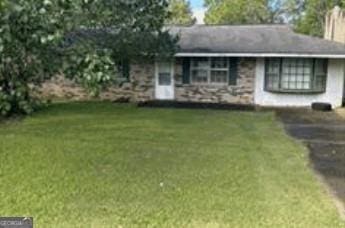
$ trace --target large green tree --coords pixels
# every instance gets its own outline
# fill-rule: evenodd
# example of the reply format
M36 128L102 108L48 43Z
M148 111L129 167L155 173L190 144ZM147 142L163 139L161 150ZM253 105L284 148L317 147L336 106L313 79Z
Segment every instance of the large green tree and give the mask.
M315 36L323 36L325 27L325 17L328 11L335 7L337 5L341 7L341 8L345 8L345 0L310 0L298 1L293 1L291 6L301 13L297 15L295 20L296 30L299 32Z
M283 21L282 20L279 10L281 8L279 7L280 3L279 1L259 0L206 0L205 3L207 10L205 17L205 23L210 24L257 24L277 22Z
M73 44L65 48L65 55L69 59L65 62L68 67L67 75L80 81L93 95L97 95L100 90L114 81L112 76L118 72L110 72L118 66L114 63L135 61L144 58L145 60L156 57L158 54L162 58L170 58L175 50L176 39L170 36L168 32L163 29L165 22L169 16L167 0L135 0L131 1L125 0L87 0L87 3L82 6L81 20L82 29L74 33L75 37ZM77 52L79 56L75 56Z
M132 1L122 0L1 0L0 7L0 115L8 115L15 113L31 113L34 109L37 100L32 98L32 89L48 78L59 72L76 78L86 86L94 91L101 89L103 85L111 81L113 76L116 72L115 62L119 59L132 59L144 57L153 57L160 53L173 53L176 40L171 38L167 32L161 31L168 14L166 9L169 3L165 0L136 0Z
M68 19L70 11L73 7L73 4L64 1L32 0L20 0L14 1L6 0L2 0L0 10L0 113L4 115L15 112L23 112L27 113L32 112L35 101L30 95L30 85L36 84L44 80L44 77L54 71L56 67L53 48L58 42L71 24Z
M170 16L167 22L168 24L181 25L190 25L195 24L196 20L193 16L193 14L189 2L185 0L170 0L169 3L169 10Z

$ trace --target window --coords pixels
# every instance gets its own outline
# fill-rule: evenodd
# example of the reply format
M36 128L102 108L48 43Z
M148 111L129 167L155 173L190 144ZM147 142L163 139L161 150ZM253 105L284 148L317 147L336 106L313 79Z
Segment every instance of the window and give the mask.
M119 76L117 79L117 80L122 81L129 81L130 79L130 64L128 60L119 60L121 61L116 61L117 72Z
M266 60L266 65L265 86L266 90L270 91L281 92L324 92L326 87L327 69L327 60L323 59L290 58L272 58Z
M158 84L161 86L170 86L172 82L171 81L171 67L170 63L159 63L158 68Z
M229 72L229 62L228 58L213 58L202 57L198 58L192 58L191 63L191 82L195 84L206 84L223 85L228 84Z

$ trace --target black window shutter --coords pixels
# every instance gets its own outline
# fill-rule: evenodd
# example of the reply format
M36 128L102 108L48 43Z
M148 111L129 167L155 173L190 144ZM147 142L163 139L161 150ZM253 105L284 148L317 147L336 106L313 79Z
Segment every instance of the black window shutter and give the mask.
M128 80L129 80L130 72L130 64L128 60L123 60L122 63L122 74L123 78L127 79Z
M233 58L229 58L229 85L237 85L238 71L238 58L234 57Z
M190 58L183 58L183 71L182 80L183 84L189 84L190 82Z

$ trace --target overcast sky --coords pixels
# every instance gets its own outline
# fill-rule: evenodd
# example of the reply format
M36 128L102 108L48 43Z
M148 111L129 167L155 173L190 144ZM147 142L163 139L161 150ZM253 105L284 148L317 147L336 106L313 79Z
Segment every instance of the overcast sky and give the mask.
M197 23L199 24L203 24L203 22L205 11L203 4L204 4L203 0L190 0L191 5L194 15L197 19Z

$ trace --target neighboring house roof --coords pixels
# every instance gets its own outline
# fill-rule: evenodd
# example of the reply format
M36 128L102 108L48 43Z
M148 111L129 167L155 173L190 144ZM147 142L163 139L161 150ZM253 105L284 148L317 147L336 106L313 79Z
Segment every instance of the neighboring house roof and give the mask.
M345 58L345 45L343 44L318 38L295 33L290 26L284 25L197 25L192 26L172 26L167 28L173 34L178 34L180 38L179 44L180 50L176 56L246 56L259 57L280 56L303 57L314 57Z

